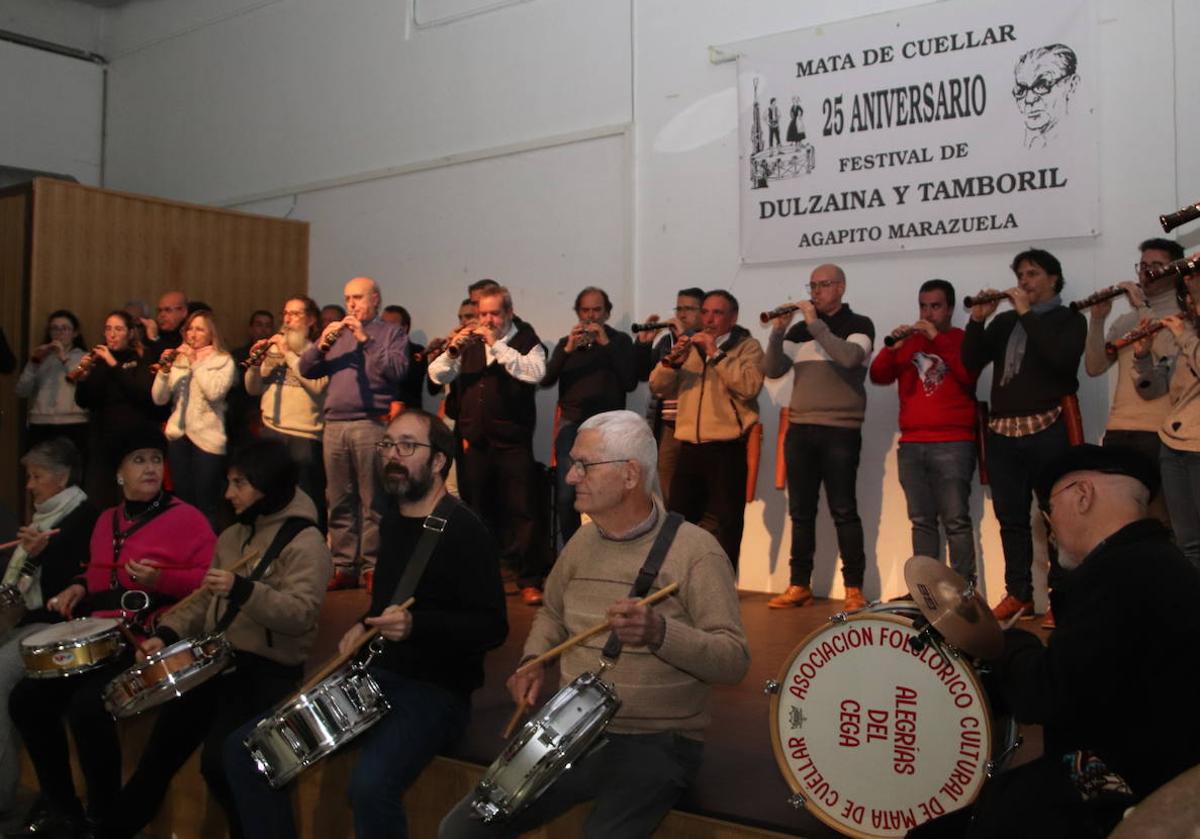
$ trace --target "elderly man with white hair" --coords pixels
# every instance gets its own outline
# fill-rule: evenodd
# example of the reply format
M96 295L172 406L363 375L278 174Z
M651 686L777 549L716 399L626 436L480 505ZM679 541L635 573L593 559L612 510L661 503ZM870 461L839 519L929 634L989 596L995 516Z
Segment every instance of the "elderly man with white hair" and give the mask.
M523 663L603 620L610 620L619 646L599 635L568 650L561 659L561 683L565 685L585 671L597 671L602 654L618 651L614 666L603 674L623 703L607 730L607 744L580 759L537 800L511 818L485 823L472 812L470 797L460 802L441 824L442 837L514 837L554 818L579 802L595 800L583 831L586 837L649 837L694 777L700 764L712 684L737 684L748 670L749 654L730 563L714 536L664 510L658 488L656 443L646 421L629 410L600 413L581 424L571 452L568 478L576 492L575 508L592 519L569 540L546 582L543 609L537 614L524 647ZM514 701L537 704L546 675L543 667L515 673L507 682ZM653 576L648 593L678 583L677 593L651 606L640 606L630 592L644 567ZM646 566L661 531L678 526L655 574Z
M1046 645L1027 631L1008 629L1002 655L993 663L988 686L994 712L1044 727L1044 756L993 777L970 812L955 816L971 823L949 831L938 821L911 836L1028 837L1106 837L1128 807L1200 760L1200 717L1194 712L1200 677L1192 659L1200 645L1200 576L1171 542L1169 531L1146 510L1158 480L1150 462L1131 448L1084 445L1071 448L1048 465L1037 484L1038 499L1059 547L1059 561L1067 572L1051 594L1057 627Z

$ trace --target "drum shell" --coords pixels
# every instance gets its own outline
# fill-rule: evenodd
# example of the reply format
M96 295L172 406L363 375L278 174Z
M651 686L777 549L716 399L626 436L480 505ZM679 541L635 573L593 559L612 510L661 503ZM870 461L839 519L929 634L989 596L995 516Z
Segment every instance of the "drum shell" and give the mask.
M62 678L85 673L100 667L119 654L126 648L126 643L119 630L114 627L83 636L38 644L35 640L40 632L23 639L20 644L20 651L28 677L36 679ZM67 624L91 620L83 617Z
M185 639L154 652L145 661L136 663L109 682L104 689L103 698L106 709L116 718L127 718L176 697L218 674L227 667L232 658L232 648L223 636L208 636L200 639Z
M257 769L274 789L282 788L306 768L339 748L373 725L391 709L378 684L364 667L356 664L344 666L313 687L276 707L271 715L260 721L244 742Z
M533 719L529 721L491 765L476 789L471 807L486 821L511 817L537 798L576 760L585 754L603 733L619 709L621 703L614 690L593 673L584 672L550 699Z

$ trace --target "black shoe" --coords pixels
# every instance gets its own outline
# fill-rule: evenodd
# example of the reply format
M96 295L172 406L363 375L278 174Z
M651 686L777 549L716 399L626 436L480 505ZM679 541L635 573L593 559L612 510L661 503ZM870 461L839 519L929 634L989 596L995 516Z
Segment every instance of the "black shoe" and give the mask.
M5 834L11 839L16 839L20 837L48 837L52 839L77 839L85 823L82 819L48 809L35 808L22 827L16 831Z

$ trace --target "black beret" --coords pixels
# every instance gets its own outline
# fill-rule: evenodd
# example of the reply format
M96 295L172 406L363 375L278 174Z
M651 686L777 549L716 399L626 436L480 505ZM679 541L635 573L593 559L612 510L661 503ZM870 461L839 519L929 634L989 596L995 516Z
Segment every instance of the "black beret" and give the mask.
M158 426L147 423L138 423L125 428L117 435L109 451L109 455L113 468L119 468L126 456L135 451L142 449L154 449L166 454L167 448L167 442L163 433Z
M1125 446L1115 446L1101 447L1090 443L1072 447L1050 462L1040 473L1035 487L1040 505L1044 508L1048 502L1048 496L1055 483L1067 474L1087 471L1132 477L1147 487L1152 495L1159 488L1159 477L1154 463L1141 452Z

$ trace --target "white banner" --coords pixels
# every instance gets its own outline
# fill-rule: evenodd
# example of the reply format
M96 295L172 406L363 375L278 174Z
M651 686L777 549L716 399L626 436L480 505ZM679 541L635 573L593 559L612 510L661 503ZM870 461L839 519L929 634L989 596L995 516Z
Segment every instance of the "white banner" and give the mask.
M1092 11L1087 0L1011 0L1004 2L963 2L959 0L767 37L737 45L741 144L741 256L747 262L825 258L840 255L1098 235L1098 145L1093 99L1099 72Z

